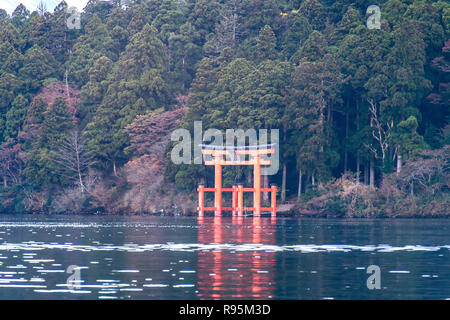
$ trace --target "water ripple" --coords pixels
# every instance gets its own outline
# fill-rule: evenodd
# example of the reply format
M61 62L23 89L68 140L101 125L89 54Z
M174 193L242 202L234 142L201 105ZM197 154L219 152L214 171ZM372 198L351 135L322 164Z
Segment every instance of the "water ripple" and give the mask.
M21 250L25 251L53 249L88 252L93 251L117 251L134 252L157 251L186 251L190 252L199 251L215 251L219 250L226 251L267 251L271 252L288 251L294 251L304 253L329 252L341 252L362 251L381 252L385 253L389 252L406 251L437 251L443 249L450 249L450 245L434 246L412 245L399 246L381 245L318 245L312 244L290 245L255 244L211 243L204 244L192 243L181 243L147 244L143 245L129 244L120 246L106 245L80 245L51 243L33 242L25 242L21 243L6 243L0 244L0 251Z

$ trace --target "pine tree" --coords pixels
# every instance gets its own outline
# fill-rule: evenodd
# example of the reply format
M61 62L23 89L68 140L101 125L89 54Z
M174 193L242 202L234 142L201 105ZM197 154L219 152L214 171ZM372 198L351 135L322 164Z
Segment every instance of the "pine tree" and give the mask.
M50 161L52 151L58 149L68 133L74 126L72 117L68 109L67 104L64 98L58 97L44 114L44 119L40 133L39 139L34 142L32 148L29 153L25 165L24 174L28 181L40 188L47 186L52 183L67 183L66 179L56 174L59 169L57 165ZM39 108L43 105L38 100L36 107Z
M6 119L5 130L4 135L6 140L12 139L16 139L21 130L22 130L24 121L26 116L27 108L29 101L23 95L19 94L14 100L11 107L6 114Z
M88 22L85 27L85 34L80 37L73 48L73 52L67 63L67 68L71 82L81 86L87 83L89 79L88 72L96 60L102 56L105 56L114 61L118 59L113 49L113 41L107 29L98 16L94 14L92 18Z
M315 30L320 30L325 27L326 17L326 13L325 9L321 3L317 0L305 0L304 2L303 0L299 9L300 13L306 17L311 25L313 25Z
M18 77L13 74L7 73L3 73L0 77L0 110L7 110L14 99L18 90L22 85L22 81Z
M282 54L288 61L295 52L296 52L298 48L303 46L305 42L309 37L312 31L311 26L308 21L303 15L299 14L295 14L291 15L288 15L288 28L283 36L282 45Z
M276 59L277 54L276 47L277 40L274 33L269 25L265 25L260 31L257 40L256 49L256 53L257 61L259 62L267 59L272 60Z
M327 52L328 48L328 44L325 38L321 33L317 31L313 31L305 42L303 46L299 48L291 58L291 62L297 64L301 59L305 58L311 61L316 61L321 59Z
M47 105L43 99L39 97L35 97L27 108L26 116L22 132L20 132L19 137L19 142L23 145L25 150L31 149L33 143L38 140L41 134L42 125L44 121L44 117L47 107Z
M25 84L29 90L34 91L38 89L42 86L44 80L56 76L57 65L56 61L53 57L47 50L35 45L26 52L24 56L24 62L22 67L19 72L20 76L24 79Z
M89 80L83 88L81 92L82 100L79 109L80 118L85 119L85 121L90 121L95 111L96 106L102 103L110 83L108 79L111 75L113 67L113 61L103 55L95 61L89 72Z
M166 107L169 100L167 89L167 84L164 78L163 73L167 65L165 57L164 46L157 36L156 30L149 25L146 25L141 32L133 36L125 51L121 56L113 72L112 79L115 80L110 87L103 103L118 110L121 116L120 123L120 127L123 128L133 120L136 115L141 114L150 109L156 109L160 107Z
M9 16L5 9L0 9L0 29L2 28L9 23Z
M290 95L289 116L291 117L293 125L298 131L298 137L293 139L298 143L299 150L297 154L297 158L298 168L315 176L321 181L324 181L330 177L330 169L337 165L339 156L331 147L331 132L329 132L329 125L326 123L325 112L332 107L332 103L338 95L342 82L342 78L335 60L330 55L326 55L320 62L311 62L304 60L294 69L292 81L292 88Z
M5 27L2 28L2 32L0 35L0 41L3 45L3 43L8 43L20 52L24 49L25 45L26 44L24 39L22 38L17 29L12 23L8 23Z
M96 113L92 120L86 127L85 133L88 146L96 160L98 160L98 165L103 169L112 170L115 176L117 176L117 167L127 159L124 149L129 145L129 139L125 132L118 124L118 115L116 111L109 106L102 105L102 106L98 108Z
M69 130L73 129L73 119L66 102L64 98L60 97L57 97L44 116L45 116L39 143L40 146L49 148L50 149L54 149L62 140L66 135Z
M186 125L193 125L193 121L202 120L206 114L207 104L211 101L210 96L215 93L213 91L217 83L219 75L219 69L217 64L211 58L203 58L199 63L196 76L192 84L189 102L189 106L184 123Z
M407 160L412 157L413 157L422 151L428 148L427 144L424 141L423 137L417 133L418 123L417 119L412 115L405 120L399 123L393 131L392 136L392 144L398 146L397 154L400 155L402 160Z
M30 15L30 11L22 4L20 4L14 11L11 16L11 22L18 30L22 31L26 29L27 25Z

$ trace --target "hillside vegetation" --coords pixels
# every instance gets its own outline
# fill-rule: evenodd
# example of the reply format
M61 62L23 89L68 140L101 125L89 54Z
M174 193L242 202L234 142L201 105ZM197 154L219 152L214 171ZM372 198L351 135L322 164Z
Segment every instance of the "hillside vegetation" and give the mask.
M153 0L103 1L91 0L81 15L80 28L73 28L77 16L67 10L67 3L61 2L52 13L41 7L33 13L21 5L10 15L0 9L0 212L88 213L99 212L128 214L143 213L193 213L196 209L196 187L199 182L213 183L214 171L202 165L175 165L170 160L171 132L179 127L193 131L195 121L202 121L203 129L280 129L280 169L277 175L265 177L263 184L276 183L280 188L279 201L297 202L293 213L338 216L441 216L450 214L450 124L450 5L448 1L404 0L378 0L380 21L376 9L368 9L373 1L265 0ZM224 185L252 180L250 168L237 167L224 169Z

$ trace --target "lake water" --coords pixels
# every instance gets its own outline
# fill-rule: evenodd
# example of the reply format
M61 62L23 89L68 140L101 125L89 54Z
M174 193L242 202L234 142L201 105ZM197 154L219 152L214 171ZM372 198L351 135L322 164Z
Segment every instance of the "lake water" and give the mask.
M450 299L450 219L366 220L265 218L255 219L210 218L152 217L11 216L3 214L0 218L0 299ZM380 289L369 290L367 284L367 268L373 264L380 268ZM69 277L76 282L67 282Z

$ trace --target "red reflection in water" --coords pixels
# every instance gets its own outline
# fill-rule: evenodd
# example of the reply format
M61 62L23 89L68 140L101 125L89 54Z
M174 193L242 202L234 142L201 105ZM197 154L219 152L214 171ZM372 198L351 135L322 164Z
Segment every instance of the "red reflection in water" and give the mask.
M275 252L267 252L263 250L251 250L251 248L240 248L235 251L230 249L207 251L199 251L198 256L198 296L203 299L231 299L236 298L267 299L274 295L275 285L274 277L276 264ZM251 218L233 217L232 219L219 217L205 217L199 219L198 243L208 244L212 243L235 244L274 244L276 235L276 218Z

